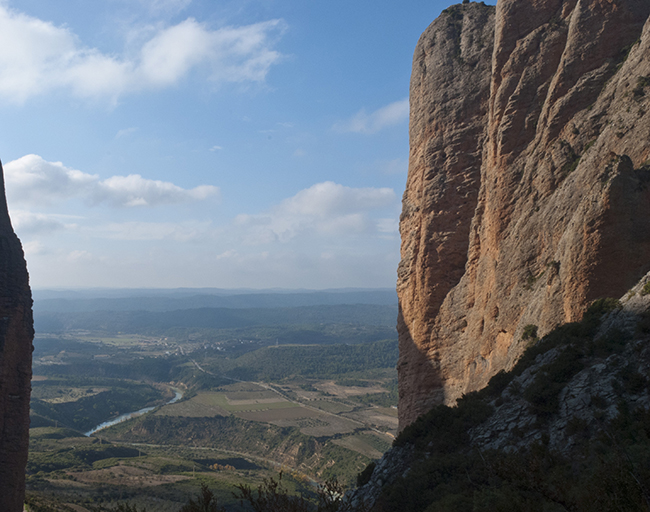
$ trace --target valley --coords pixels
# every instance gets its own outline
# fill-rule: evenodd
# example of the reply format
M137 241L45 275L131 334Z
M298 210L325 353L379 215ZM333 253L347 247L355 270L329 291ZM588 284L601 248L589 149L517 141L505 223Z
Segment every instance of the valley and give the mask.
M229 510L239 510L233 492L240 483L254 486L282 472L284 485L293 492L313 497L316 483L334 477L349 487L355 483L357 474L390 447L397 430L396 336L377 319L374 324L329 323L217 328L165 328L126 333L104 326L37 334L35 341L27 495L33 510L113 510L122 502L151 510L176 511L206 483ZM141 409L147 412L108 427L94 430L106 421ZM109 313L93 314L97 318L107 318ZM346 306L353 313L356 306Z

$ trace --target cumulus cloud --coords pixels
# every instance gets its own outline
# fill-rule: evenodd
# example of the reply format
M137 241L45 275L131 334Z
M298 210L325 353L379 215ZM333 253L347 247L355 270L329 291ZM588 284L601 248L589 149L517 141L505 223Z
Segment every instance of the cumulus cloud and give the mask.
M124 176L114 176L97 183L93 191L93 202L108 202L116 206L153 206L203 200L218 193L217 187L206 185L202 185L189 190L180 187L169 182L145 179L138 174Z
M23 210L12 210L11 214L12 224L15 230L21 235L27 234L48 233L66 228L66 224L62 222L59 216L36 213Z
M348 120L334 125L334 130L341 132L349 132L369 134L375 133L387 127L401 123L409 118L409 102L408 98L390 104L379 109L369 114L364 110L359 111L355 116Z
M156 223L131 221L122 223L112 223L92 229L92 235L104 238L119 240L140 241L170 240L177 242L188 242L193 240L205 238L210 228L210 223L189 222L175 223L170 223L160 222Z
M391 203L395 197L394 191L389 188L351 188L328 181L313 186L299 192L291 198L287 199L280 205L279 209L292 214L314 216L338 215L363 211L385 206Z
M396 218L384 218L378 220L377 224L377 228L378 232L382 233L391 234L399 234L399 220Z
M235 220L235 224L244 236L244 242L251 244L269 243L275 241L286 242L301 234L312 234L337 236L351 233L355 234L379 230L379 225L368 213L391 206L395 201L395 192L389 188L353 188L330 182L323 182L301 191L294 196L285 200L266 213L254 215L239 215Z
M281 54L272 47L286 26L282 20L273 20L244 26L213 29L191 17L175 25L159 28L137 49L124 56L103 53L97 49L83 46L76 35L69 30L10 9L0 2L0 97L15 103L21 103L32 97L57 89L67 89L77 96L85 98L108 98L114 102L123 94L171 86L177 83L195 69L203 69L214 82L263 82L269 69L281 59ZM177 7L185 3L179 0L149 0L152 5Z
M37 240L23 243L23 247L25 255L29 257L34 256L47 254L49 252L41 242Z
M190 189L184 189L169 182L146 179L137 174L125 176L114 176L101 181L98 176L65 167L61 162L49 162L37 155L27 155L5 165L5 180L8 198L12 204L47 205L77 197L92 205L103 203L118 207L155 206L204 200L219 195L218 187L203 185Z

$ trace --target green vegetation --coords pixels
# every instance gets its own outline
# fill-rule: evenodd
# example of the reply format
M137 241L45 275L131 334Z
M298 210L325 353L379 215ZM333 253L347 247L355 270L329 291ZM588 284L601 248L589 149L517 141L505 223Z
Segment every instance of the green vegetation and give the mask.
M538 337L537 335L538 329L537 325L531 324L527 324L524 328L522 334L522 338L524 341L528 340L537 341Z
M650 294L650 281L646 283L645 284L642 289L641 294L643 296Z
M633 95L637 100L645 95L645 90L644 92L645 87L650 86L650 76L642 76L637 79L637 83L635 87L632 92L633 92Z
M637 40L621 49L619 56L620 56L620 61L617 66L617 71L627 59L631 51L634 47L635 46L640 43L640 38L637 39Z
M372 405L383 407L396 407L398 404L399 395L398 390L398 381L396 377L383 385L387 390L387 392L381 393L375 393L356 396L356 400L362 403Z
M231 370L222 365L227 375L244 380L254 380L279 381L298 376L308 376L312 378L334 378L344 374L378 368L393 368L397 362L398 350L397 341L388 340L360 345L308 346L284 346L263 348L246 354L237 359Z
M237 486L239 491L236 495L242 505L246 503L254 512L353 512L349 504L344 498L344 489L334 477L318 487L316 494L317 498L317 504L304 496L291 495L282 484L282 472L277 481L273 478L266 479L254 490L248 485Z
M361 487L369 482L376 466L376 463L373 461L361 472L358 474L356 482L357 487Z
M291 458L293 468L306 464L310 472L319 475L323 478L336 477L346 482L352 481L360 469L370 462L368 458L358 453L340 447L328 440L321 440L300 433L299 428L289 427L280 427L255 421L247 421L234 416L205 418L191 418L150 415L103 430L103 436L116 442L145 443L172 446L184 446L191 440L192 445L225 450L232 450L262 457ZM313 458L317 452L319 457Z
M231 510L238 504L233 495L237 485L246 484L255 485L263 479L274 475L276 471L263 462L254 463L249 460L205 447L191 448L180 446L131 446L83 436L65 437L69 432L62 429L42 428L32 430L27 485L30 510L71 511L64 503L79 505L91 511L113 511L118 503L139 511L176 512L188 501L188 497L199 493L202 484L208 485L221 504ZM284 482L292 494L306 492L302 477L287 475Z
M413 446L416 454L407 477L401 477L383 489L378 508L383 511L450 511L463 510L488 511L500 510L551 511L583 511L650 510L646 488L650 488L650 413L642 408L632 410L621 401L618 418L601 426L600 434L590 437L584 421L574 417L566 428L577 442L571 458L550 450L546 436L528 447L515 452L479 451L469 445L469 430L491 417L495 400L516 376L520 375L542 354L555 350L556 357L537 371L533 383L523 392L540 422L544 422L557 411L557 395L565 383L582 368L589 358L605 358L624 349L627 338L619 332L613 332L598 340L594 340L603 315L621 306L615 299L601 299L593 303L579 323L563 325L529 348L512 372L496 374L485 389L461 398L456 407L438 406L403 430L393 444L398 447ZM620 371L616 381L620 392L638 393L647 388L649 382L631 363ZM358 478L360 482L367 481L372 470L367 468ZM593 406L598 407L599 397L593 397Z
M216 497L206 484L201 484L201 489L199 495L196 500L190 499L188 503L181 508L180 512L225 512L225 508L218 506L218 501Z
M106 420L124 413L155 405L160 405L173 396L165 393L148 384L123 380L74 377L59 377L33 383L31 406L32 414L49 420L50 424L58 423L82 431L87 431Z
M69 510L78 505L93 511L114 511L119 504L124 511L179 512L191 496L201 496L203 483L227 510L238 509L233 493L240 484L255 489L282 464L288 476L281 483L290 496L304 495L314 511L318 500L307 481L334 478L352 484L358 472L390 446L391 438L380 431L394 432L397 427L396 410L387 407L396 403L395 365L397 360L394 307L325 307L268 309L257 326L245 324L256 316L249 310L179 312L165 316L180 319L176 326L154 328L149 324L156 315L126 311L114 317L111 313L54 314L64 332L39 336L35 341L31 437L28 482L31 510ZM86 437L79 434L119 414L159 405L155 411ZM175 404L164 405L174 396L171 387L183 390L184 398ZM324 323L330 317L340 317L344 308L347 323ZM226 317L234 321L230 328L213 327ZM71 330L67 328L89 326L94 324L103 330ZM300 323L278 324L282 319ZM204 319L189 327L193 318Z
M574 171L577 167L581 159L582 155L576 154L574 150L568 142L562 140L560 142L562 146L567 152L568 157L566 162L560 170L559 175L562 178L564 178Z
M536 282L544 275L544 271L542 271L539 275L535 275L533 274L529 271L527 276L525 286L524 284L524 289L528 290L532 290Z
M73 312L40 312L35 319L35 325L38 332L59 332L79 330L102 331L109 334L126 333L138 333L144 335L172 335L168 330L189 329L238 329L277 326L290 326L315 327L321 324L383 326L393 328L398 309L395 305L348 304L346 305L325 305L281 308L258 308L238 309L221 307L212 308L183 309L171 311L95 311Z

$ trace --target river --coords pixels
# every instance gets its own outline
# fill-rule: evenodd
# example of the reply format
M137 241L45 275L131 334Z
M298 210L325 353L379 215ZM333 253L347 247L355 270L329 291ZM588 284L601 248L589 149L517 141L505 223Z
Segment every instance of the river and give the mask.
M155 409L157 407L147 407L137 411L123 414L113 419L100 424L84 434L86 436L90 436L96 432L103 429L120 423L129 419L137 417L147 413ZM175 403L183 397L183 393L179 390L175 388L172 388L176 395L165 405Z

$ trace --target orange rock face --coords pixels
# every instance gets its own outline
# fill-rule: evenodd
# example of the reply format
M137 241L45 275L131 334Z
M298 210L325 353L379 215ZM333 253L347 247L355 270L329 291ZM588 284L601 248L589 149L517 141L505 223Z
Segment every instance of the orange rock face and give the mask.
M399 422L401 428L438 403L453 404L463 393L482 388L497 371L511 368L524 350L523 328L532 323L542 336L558 324L578 319L590 301L602 296L620 296L650 269L650 40L650 3L644 0L500 0L496 8L473 3L450 7L424 32L415 50L411 83L410 165L400 225L403 255L398 271L400 358L398 365L400 388Z
M30 393L33 331L32 308L32 301L26 266L21 245L12 228L7 209L4 193L4 183L0 165L0 431L0 510L4 512L22 512L25 493L25 470L28 454Z

